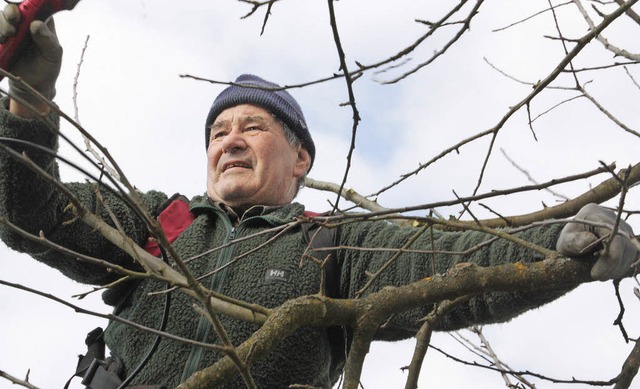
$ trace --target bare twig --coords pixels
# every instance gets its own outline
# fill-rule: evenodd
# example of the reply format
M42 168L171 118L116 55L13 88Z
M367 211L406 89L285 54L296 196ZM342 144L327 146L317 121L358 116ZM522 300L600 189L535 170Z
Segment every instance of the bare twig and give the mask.
M588 43L596 37L615 20L634 4L639 0L631 0L617 9L609 15L597 26L592 29L585 35L579 39L573 49L561 60L553 71L544 79L537 83L532 92L517 104L511 107L507 114L492 128L477 135L478 139L481 136L492 135L492 139L489 147L479 175L474 194L478 191L483 179L484 173L486 169L497 134L514 113L531 102L534 98L558 77L566 66L570 65L571 61L585 48Z
M531 175L528 171L518 165L507 153L502 147L500 150L503 155L511 165L524 174L528 181L534 184L534 185L538 185L538 183ZM566 200L570 200L567 196L560 194L548 188L543 188L548 192L557 197Z
M571 3L571 1L567 1L567 2L556 5L549 8L544 9L533 14L527 17L512 23L506 26L492 30L492 32L498 32L503 31L510 28L528 21L536 17L552 10L552 9L556 9L569 4Z
M618 179L611 178L592 188L583 194L571 200L552 207L548 207L543 210L521 215L514 215L506 218L502 217L495 219L482 220L483 225L494 228L513 226L519 226L528 225L540 220L551 219L560 219L575 215L584 205L591 203L602 203L614 197L620 193L622 187ZM447 201L414 206L389 209L388 211L374 212L367 214L367 218L374 218L392 214L396 214L457 204L459 202ZM629 177L628 186L631 187L640 182L640 164L636 164L629 169ZM348 214L334 217L333 220L361 217ZM332 220L332 218L323 218L327 222ZM468 198L461 198L461 200L467 201ZM413 218L420 221L423 218ZM473 198L477 199L478 195Z
M637 14L634 10L630 8L626 12L627 16L629 16L633 21L639 25L640 25L640 15ZM625 1L623 0L614 0L617 4L621 6L624 5Z
M614 280L613 283L615 290L615 292L619 307L620 308L619 313L613 324L614 325L618 326L626 343L630 341L626 330L624 326L623 319L625 311L625 307L621 297L619 288L620 280Z
M78 313L101 318L112 321L116 321L151 334L157 335L187 344L213 350L221 351L220 346L216 345L193 341L193 340L184 338L130 321L113 314L105 314L89 310L68 302L51 294L47 293L22 285L5 281L0 279L0 285L4 285L16 289L22 290L45 298L68 307Z
M78 102L77 103L78 91L78 82L81 72L82 65L84 61L84 57L90 37L91 36L87 35L77 67L76 73L74 77L73 88L73 94L72 98L74 110L74 119L76 123L80 124ZM119 173L114 169L110 165L106 158L99 153L93 148L91 140L87 136L83 135L84 142L86 149L100 164L112 176L119 181L120 179Z
M509 374L534 377L554 383L584 384L595 386L608 387L614 384L618 381L617 377L606 381L584 380L574 378L570 379L564 379L554 378L530 371L505 371ZM489 366L474 362L470 362L456 357L435 346L431 345L432 348L453 361L469 366L471 366L498 372L503 372L503 371L493 366Z
M612 114L605 108L592 96L581 86L577 86L577 89L604 114L612 121L621 128L625 131L639 138L640 138L640 133L632 129L623 123Z
M247 0L237 0L240 2L248 4L253 5L253 7L248 13L241 17L241 19L245 19L250 17L251 16L258 10L262 7L266 5L268 10L264 13L269 15L270 10L274 3L275 3L280 0L267 0L263 1ZM265 19L268 17L265 14ZM265 21L264 23L266 24L266 20Z
M405 389L418 389L418 381L425 356L428 350L435 323L444 316L446 315L457 305L468 300L471 296L462 296L452 300L447 300L439 303L429 315L425 319L424 323L416 335L416 345L411 362L408 368L409 373L405 385Z
M386 81L382 81L383 84L391 84L396 83L406 78L432 63L438 58L447 52L448 49L461 38L464 33L469 30L471 21L475 15L479 12L479 9L483 2L483 0L477 0L475 5L469 13L466 19L461 22L461 26L458 31L443 47L443 48L437 51L427 60L415 66L410 70L395 78Z
M358 126L361 119L359 112L357 108L353 86L354 79L349 72L344 51L341 42L340 35L338 31L337 21L333 4L335 0L329 0L327 1L331 26L334 40L338 54L340 65L339 69L341 70L344 76L348 93L349 99L348 103L352 110L353 117L353 121L350 146L347 156L347 162L343 178L338 192L341 193L346 183L350 169L352 156L355 146ZM339 201L341 197L339 194L334 205L334 212L339 209Z
M500 370L507 387L519 387L512 384L509 378L510 374L523 384L531 388L535 389L535 385L534 385L527 380L521 375L515 374L511 374L506 370L511 370L511 368L503 362L500 359L496 353L493 349L488 339L484 335L482 331L482 327L476 326L472 326L471 331L479 338L483 348L485 354L489 356L493 362L493 365L499 370Z
M631 53L624 49L618 47L610 43L602 34L597 34L596 39L608 50L615 54L614 55L623 57L633 61L640 61L640 54ZM594 22L588 14L586 10L582 5L581 0L573 0L573 2L583 16L584 19L588 25L590 30L596 29L596 26ZM633 17L637 17L638 15L634 13L630 6L624 10L625 14L629 15ZM630 2L619 1L615 1L620 5L619 9L627 5ZM604 16L605 19L610 16ZM629 12L633 13L630 15Z
M28 380L29 373L27 371L27 375L24 380L17 378L1 370L0 371L0 377L6 379L13 384L21 386L30 389L39 389L35 385L31 384Z
M550 85L564 70L571 62L587 45L591 41L596 37L615 20L623 14L628 9L639 0L630 0L609 15L599 24L582 37L576 41L574 48L558 63L553 71L542 80L536 84L532 92L519 102L513 105L509 110L498 122L495 126L466 139L451 147L446 149L428 162L420 165L417 169L404 175L398 180L387 186L375 193L376 196L397 185L409 177L416 174L453 151L457 151L461 147L485 136L491 135L492 139L480 172L474 193L477 193L483 178L497 134L504 125L515 113L528 104L542 91Z
M640 89L640 85L629 71L628 67L626 66L624 66L625 71L627 75L631 80L635 86L639 89Z
M623 364L620 374L618 375L616 384L613 389L627 389L631 388L631 384L638 372L640 365L640 341L636 340L633 348L631 352Z
M460 10L466 4L468 0L462 0L457 4L444 16L438 21L430 24L431 27L428 32L419 37L415 42L397 53L382 60L369 65L364 65L360 64L357 69L348 74L354 79L359 77L366 72L372 70L377 69L402 59L410 54L426 40L436 32L440 26L445 25L447 20ZM302 83L283 86L277 90L299 88L314 85L341 78L345 76L345 72L340 72L318 79ZM183 74L178 77L185 78L189 78L200 81L203 81L218 85L237 85L232 82L220 81L204 78L187 74ZM253 4L255 3L261 6L267 5L268 1L239 0Z

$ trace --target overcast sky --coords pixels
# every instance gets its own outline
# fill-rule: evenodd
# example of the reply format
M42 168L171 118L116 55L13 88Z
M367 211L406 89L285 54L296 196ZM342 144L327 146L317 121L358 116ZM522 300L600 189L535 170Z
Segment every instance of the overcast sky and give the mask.
M259 36L263 13L241 21L250 8L235 1L110 0L80 2L74 11L61 13L55 22L65 53L56 102L73 117L73 84L84 43L90 36L79 78L77 100L80 122L110 150L136 187L194 196L205 191L204 118L221 86L179 77L185 74L229 82L242 73L253 73L282 84L298 84L337 73L339 63L328 20L326 2L284 1L275 5L264 35ZM509 78L489 66L485 59L519 81L534 82L544 78L565 55L559 41L542 38L557 35L550 12L501 32L491 32L547 8L546 1L486 1L465 36L444 56L399 84L379 84L426 60L450 38L455 26L429 40L399 68L383 74L365 74L354 87L361 120L348 186L363 194L372 193L437 155L441 150L497 124L504 114L530 92L532 87ZM515 370L529 370L560 379L607 380L615 376L631 348L612 324L619 311L611 283L594 283L582 286L556 302L507 323L484 328L496 352ZM539 182L595 169L601 161L622 167L639 162L640 139L613 125L584 98L561 105L533 122L534 138L523 109L511 118L497 137L480 192L529 185L526 175L508 162L501 150ZM0 286L0 369L21 377L30 369L31 382L43 388L60 388L75 369L76 355L84 352L84 334L105 322L22 292ZM444 14L446 6L417 1L366 1L342 0L335 3L341 35L349 66L377 62L407 47L427 30L413 19L436 20ZM311 177L339 183L344 171L352 124L352 110L340 105L348 99L343 79L291 91L302 105L318 151ZM439 201L472 194L490 143L488 138L464 147L378 198L383 206L393 207ZM640 131L639 89L621 67L579 75L588 90L630 128ZM73 283L51 269L0 245L0 278L48 291L67 300L91 287ZM422 372L421 387L448 388L495 388L505 386L500 375L459 365L430 350ZM364 388L403 387L406 376L400 369L411 361L412 341L375 344L364 369ZM555 195L544 191L485 201L497 212L508 215L534 211L559 201ZM626 305L625 322L631 337L637 337L640 326L640 302L631 294L636 281L626 280L621 285ZM639 53L638 25L616 22L605 36L629 51ZM587 26L573 5L558 11L563 33L575 39L587 32ZM559 88L537 98L530 108L533 118L577 93ZM609 64L613 55L596 42L576 60L576 68ZM305 188L297 199L313 211L325 211L336 197ZM479 360L459 349L448 334L436 334L432 343L469 360ZM602 176L554 189L571 197L609 177ZM109 313L97 294L75 303L90 309ZM637 189L628 195L627 208L640 209ZM62 167L63 180L84 180L79 174ZM573 87L572 77L564 75L555 86ZM471 208L480 217L489 216L481 206ZM640 70L630 65L629 72L640 81ZM457 209L439 209L443 215L455 214ZM61 154L70 157L73 153L63 144ZM69 124L62 130L78 139ZM639 217L630 221L638 234ZM556 385L560 388L585 388L580 385ZM14 387L0 379L0 388Z

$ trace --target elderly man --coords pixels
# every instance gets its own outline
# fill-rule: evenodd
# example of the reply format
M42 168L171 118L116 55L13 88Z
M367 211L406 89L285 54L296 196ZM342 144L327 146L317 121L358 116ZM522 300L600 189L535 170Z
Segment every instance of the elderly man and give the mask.
M167 215L168 223L181 226L172 245L183 258L190 258L189 267L212 291L270 308L298 296L318 293L322 280L318 264L300 260L308 246L308 236L301 227L276 230L302 216L305 207L292 201L315 158L315 147L299 105L287 91L272 91L277 85L253 75L242 75L215 99L205 122L205 139L207 150L207 193L188 201L153 191L141 194L144 204L153 215ZM57 188L13 159L3 146L0 152L0 216L35 235L41 231L48 239L71 250L131 268L137 268L132 259L93 230L77 220L67 206L69 200ZM119 322L111 322L103 336L113 355L112 365L103 367L98 375L87 377L88 388L109 388L142 385L174 387L200 369L222 358L224 354L166 339L156 345L152 335ZM266 356L250 363L251 373L259 388L283 388L293 384L330 388L344 358L344 347L324 328L302 328L291 335ZM155 328L162 317L167 319L164 331L201 342L219 343L208 321L191 308L192 302L187 295L173 292L170 306L156 292L164 288L160 282L147 279L113 285L103 296L119 316ZM48 123L58 123L58 117L16 82L10 81L10 96L0 103L0 135L3 144L25 154L54 177L58 177L55 157L32 144L55 150L58 136ZM366 293L376 292L386 285L403 285L445 271L462 260L484 266L537 258L531 250L498 240L465 257L441 254L432 263L419 253L404 253L376 281ZM453 330L476 324L505 321L563 295L567 290L550 290L534 293L486 293L460 305L438 323L439 330ZM32 44L12 70L48 98L53 98L62 52L54 31L40 21L31 25ZM79 282L104 285L118 280L118 275L22 237L6 226L0 224L0 236L7 245L57 269ZM149 232L142 220L117 195L105 190L98 200L95 183L69 183L65 186L90 209L100 209L104 220L111 220L106 210L117 216L120 229L151 252L158 252L148 240ZM377 270L390 259L386 253L373 250L340 250L329 280L335 287L334 297L351 298L367 282L366 274ZM416 231L382 222L371 221L342 225L333 236L344 247L401 248ZM584 255L581 251L608 231L576 223L565 226L551 225L529 230L518 235L545 247L557 248L567 255ZM603 280L624 277L639 254L629 238L631 228L622 222L625 235L617 236L605 257L594 258L593 278ZM442 252L460 252L487 239L485 234L474 232L435 232L419 238L413 248L426 250L435 246ZM394 316L378 335L379 339L400 339L413 335L419 320L431 307ZM258 329L257 325L223 316L219 317L233 344L240 344ZM0 17L0 41L12 35L19 20L16 5L8 5ZM578 214L583 219L612 224L614 214L591 204ZM177 222L163 212L177 203L188 204L188 212L181 212ZM244 387L239 377L225 383L226 388ZM48 122L37 118L48 114Z

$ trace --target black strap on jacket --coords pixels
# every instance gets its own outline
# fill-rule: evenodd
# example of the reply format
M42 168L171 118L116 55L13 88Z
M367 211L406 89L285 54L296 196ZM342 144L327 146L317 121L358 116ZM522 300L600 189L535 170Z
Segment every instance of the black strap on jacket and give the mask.
M339 261L338 252L339 241L338 228L328 229L311 222L302 224L303 231L311 249L309 254L318 260L324 262L324 291L326 296L333 298L343 298L340 290L341 268ZM327 328L327 334L330 346L331 355L330 378L333 386L337 382L342 373L351 344L352 335L352 331L345 327L341 326L332 326ZM334 248L329 250L326 248Z

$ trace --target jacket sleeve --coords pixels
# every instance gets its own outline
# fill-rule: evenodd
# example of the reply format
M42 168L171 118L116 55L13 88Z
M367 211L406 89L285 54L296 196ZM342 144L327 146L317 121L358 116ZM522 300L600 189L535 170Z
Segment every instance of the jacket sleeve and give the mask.
M516 244L500 239L466 255L457 254L494 237L485 233L473 231L458 232L426 231L410 248L420 250L435 250L440 254L403 253L381 275L364 294L372 293L388 285L401 286L433 275L435 269L435 274L443 274L457 263L468 262L484 267L520 261L532 261L540 259L540 254ZM472 298L466 303L458 304L451 313L442 318L438 325L438 330L454 330L476 325L507 321L521 313L549 302L563 295L569 290L547 290L536 292L490 292ZM386 248L401 248L418 230L414 228L393 226L385 222L360 222L343 226L340 232L340 246L345 247ZM341 294L352 298L368 281L367 274L373 274L394 255L395 251L345 249L338 254L341 265ZM379 335L380 339L394 340L413 336L422 323L418 321L431 311L433 305L418 310L407 312L392 318ZM547 248L553 249L562 226L548 225L527 230L516 235L521 238Z
M53 177L59 180L58 167L55 155L58 145L58 119L54 113L46 119L23 119L9 113L7 109L8 99L0 99L0 238L13 250L30 254L33 258L57 269L67 276L79 282L95 284L103 284L114 280L116 276L99 266L86 263L62 254L54 249L24 238L12 231L1 219L7 220L34 235L42 234L49 240L74 251L130 267L134 264L126 254L80 221L75 219L67 207L69 200L56 186L26 167L8 152L8 148L25 155ZM96 194L98 187L94 182L64 184L91 210L97 210L105 222L111 220L106 210L108 206L116 215L120 224L128 235L137 242L143 243L149 234L142 220L117 196L102 186L100 193L105 203L98 204ZM144 203L152 214L166 199L166 195L159 192L150 192L142 195ZM45 148L39 150L35 145Z

